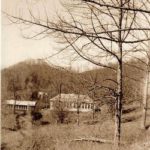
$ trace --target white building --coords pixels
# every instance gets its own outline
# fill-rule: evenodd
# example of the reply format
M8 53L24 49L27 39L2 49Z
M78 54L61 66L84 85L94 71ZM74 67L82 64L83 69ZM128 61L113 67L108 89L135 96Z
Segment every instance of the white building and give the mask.
M55 97L51 99L50 100L50 110L54 110L56 106L56 104L60 103L60 106L64 109L70 111L77 111L79 110L81 112L86 112L91 111L95 108L95 104L94 104L92 99L89 96L85 95L69 94L61 94L59 95L58 95Z
M29 101L23 100L25 101L15 100L6 100L6 102L7 106L11 109L12 108L13 110L15 106L15 110L25 110L26 111L34 109L36 105L36 101Z

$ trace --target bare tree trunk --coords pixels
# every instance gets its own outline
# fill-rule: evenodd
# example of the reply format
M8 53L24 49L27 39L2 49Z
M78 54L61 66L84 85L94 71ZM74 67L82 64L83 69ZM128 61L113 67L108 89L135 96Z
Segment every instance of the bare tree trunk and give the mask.
M119 20L119 27L120 31L118 33L118 38L119 44L118 42L119 56L118 66L117 75L117 84L118 82L117 93L115 111L116 111L115 116L115 130L114 145L116 150L119 150L120 149L120 145L121 131L121 121L122 111L122 107L123 91L123 72L122 55L122 31L121 33L122 26L123 14L123 10L121 9L123 5L123 1L121 0L120 3Z
M79 117L80 113L80 109L79 111L80 108L79 95L78 93L77 106L77 123L79 127L79 121L80 115Z
M92 94L93 100L93 122L95 118L95 104L94 106L95 102L94 100L95 98L95 88L94 86L93 96Z
M92 109L92 116L93 122L95 118L95 114L94 101L94 92L92 96L93 101L92 106L93 104Z
M121 62L118 66L117 78L118 82L118 92L117 92L118 94L116 98L115 113L116 111L115 116L115 135L114 139L115 149L118 150L120 146L120 142L121 128L121 124L122 108L122 97L123 99L122 92L122 64Z
M77 123L79 127L79 121L80 123L79 118L79 110L77 113L78 117L77 118Z
M15 84L14 86L15 83L13 81L13 88L14 100L15 102L14 103L13 112L15 115L16 111L16 95Z
M147 107L148 103L148 95L149 81L150 71L149 67L150 65L150 61L148 57L148 64L146 70L145 84L144 89L144 94L142 106L142 122L141 127L142 129L146 129L146 121L147 111L148 105Z
M13 108L13 113L16 114L16 100L15 100Z
M94 102L93 104L93 122L95 118L95 113Z
M146 129L146 122L147 116L148 102L149 90L148 92L149 88L149 84L150 80L149 82L150 78L150 52L149 48L147 54L146 52L147 56L147 60L146 73L145 80L144 93L142 107L142 120L141 124L142 122L141 127L142 129ZM149 37L150 33L148 31L147 37ZM148 49L150 45L150 40L148 43Z

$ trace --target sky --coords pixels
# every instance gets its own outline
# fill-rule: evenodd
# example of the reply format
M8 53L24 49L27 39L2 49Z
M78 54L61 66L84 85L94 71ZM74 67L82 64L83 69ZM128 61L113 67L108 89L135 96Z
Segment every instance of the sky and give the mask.
M1 40L2 44L1 49L1 67L2 69L8 67L17 63L23 61L30 59L33 59L44 58L56 53L56 47L59 47L58 46L52 38L47 38L40 40L29 39L23 38L22 33L19 27L15 24L10 24L10 23L5 15L2 15L1 34ZM60 54L60 55L53 57L49 60L49 62L55 65L63 66L67 67L71 66L76 69L85 70L93 67L94 66L84 61L79 60L71 64L70 63L69 57L64 55L65 54ZM18 10L23 12L24 8L23 2L26 2L26 0L12 0L14 1L8 0L2 0L2 10L11 14L15 14ZM50 11L51 16L53 16L53 12L60 11L61 6L59 2L59 0L30 0L34 4L38 5L39 1L42 2L47 5Z
M27 33L25 32L20 30L20 25L12 24L10 24L10 22L6 16L2 14L1 33L1 67L2 69L8 67L17 63L23 61L30 59L41 59L46 58L56 53L60 47L60 44L56 43L56 42L52 37L48 37L41 40L29 39L22 37ZM48 13L48 17L50 17L50 19L55 19L55 13L57 12L62 14L60 15L64 15L63 10L60 3L61 0L0 0L2 1L2 7L1 9L9 14L16 16L17 13L23 14L24 17L27 17L27 13L26 9L28 11L27 2L31 4L28 6L32 7L32 10L34 10L34 15L38 15L37 10L41 12L39 13L43 16L45 9L46 9ZM74 57L70 51L65 51L65 52L58 55L55 55L55 57L51 57L48 60L49 63L58 66L68 67L72 67L74 70L83 71L91 69L96 66L82 59L78 59L75 61L71 61L73 56ZM33 32L32 30L28 30L28 35L31 35L31 31ZM34 28L34 32L38 30ZM113 63L115 61L109 60ZM107 59L105 62L108 63ZM93 48L90 50L93 51ZM128 47L125 48L128 49Z

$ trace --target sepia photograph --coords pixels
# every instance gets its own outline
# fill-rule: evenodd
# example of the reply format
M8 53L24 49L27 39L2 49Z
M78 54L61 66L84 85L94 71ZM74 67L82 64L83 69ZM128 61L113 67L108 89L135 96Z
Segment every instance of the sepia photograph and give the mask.
M150 0L1 0L1 133L1 150L150 150Z

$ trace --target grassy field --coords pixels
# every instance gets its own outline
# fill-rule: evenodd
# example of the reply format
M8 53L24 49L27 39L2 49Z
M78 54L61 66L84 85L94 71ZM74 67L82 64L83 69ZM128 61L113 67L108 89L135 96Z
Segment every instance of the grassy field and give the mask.
M2 117L2 144L3 150L113 150L113 144L109 143L101 143L90 141L79 141L76 139L90 139L94 138L99 139L103 139L113 141L114 129L114 120L111 115L103 114L99 114L95 117L97 121L92 121L92 113L86 114L80 114L80 122L79 126L74 122L67 123L63 124L58 124L54 122L49 122L45 125L41 125L41 121L50 120L51 116L47 115L50 111L47 111L44 116L42 120L33 125L31 122L31 117L28 115L19 117L19 121L22 129L16 130L12 130L15 125L15 121L14 119L15 117L12 113L11 115L7 113L8 116ZM137 117L137 119L134 119L122 124L122 135L121 139L123 143L121 147L122 150L128 149L129 150L150 150L150 129L144 131L140 129L140 117ZM136 116L139 113L134 111L129 115L132 119L132 115ZM70 117L75 119L76 115L70 115Z

